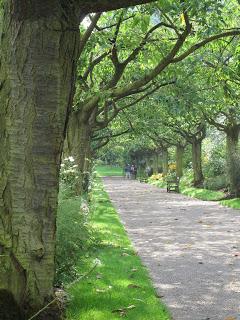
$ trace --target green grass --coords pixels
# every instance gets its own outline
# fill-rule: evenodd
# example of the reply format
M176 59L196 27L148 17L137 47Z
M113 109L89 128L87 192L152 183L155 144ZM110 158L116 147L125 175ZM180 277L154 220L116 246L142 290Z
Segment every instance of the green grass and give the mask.
M240 198L234 198L236 199L224 200L219 202L222 204L222 205L230 207L236 209L240 209Z
M216 201L224 197L225 194L223 192L219 191L214 191L206 189L190 187L189 184L190 184L188 180L186 183L186 178L184 178L183 181L180 182L180 193L195 198L206 201L212 200ZM151 184L155 185L161 188L166 188L167 186L166 182L162 181L153 181L155 182L151 182Z
M140 259L134 250L130 242L114 208L111 204L107 195L100 185L94 192L93 198L94 208L92 216L92 225L98 230L98 234L101 240L101 244L97 251L98 265L88 276L77 282L68 290L72 298L67 309L67 320L108 320L121 319L121 309L124 313L124 308L131 307L125 311L126 319L133 320L169 320L170 318L165 306L161 304L151 283L147 270L141 263ZM89 269L86 268L82 273L88 273ZM119 309L120 311L112 312Z
M180 184L180 192L185 195L196 198L202 200L209 201L213 200L216 201L224 197L224 193L220 191L214 191L206 189L203 189L191 187L181 186Z
M123 176L123 168L119 167L109 166L97 166L96 169L97 173L100 177L107 176Z

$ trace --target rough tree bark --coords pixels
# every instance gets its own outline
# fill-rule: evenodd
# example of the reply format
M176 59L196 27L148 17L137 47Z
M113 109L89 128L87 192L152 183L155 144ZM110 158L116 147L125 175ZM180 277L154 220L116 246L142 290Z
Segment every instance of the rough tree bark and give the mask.
M236 125L229 128L225 130L226 132L227 137L226 142L226 150L227 174L227 178L229 186L229 192L231 196L235 197L239 197L240 195L240 158L238 142L239 142L239 137L240 127Z
M203 184L204 178L202 170L202 139L196 139L198 138L192 140L192 157L193 175L194 175L193 182L193 186L197 187L201 187Z
M90 155L90 149L91 129L88 120L84 111L80 109L79 111L71 113L68 125L67 134L66 140L67 144L68 155L73 157L76 165L77 165L78 176L75 187L75 191L77 195L81 195L88 187L88 174L86 170L88 169L88 163Z
M182 177L183 175L183 163L184 147L181 145L177 145L176 148L176 173L177 177Z
M154 174L158 174L159 164L159 156L157 152L153 155L153 172Z
M72 12L64 12L58 1L29 1L24 4L16 0L4 2L3 30L1 36L0 97L0 178L0 282L0 293L5 292L12 296L24 314L29 315L43 306L53 295L55 236L55 229L60 159L68 110L71 106L78 49L79 34L78 21ZM14 306L5 304L6 311Z

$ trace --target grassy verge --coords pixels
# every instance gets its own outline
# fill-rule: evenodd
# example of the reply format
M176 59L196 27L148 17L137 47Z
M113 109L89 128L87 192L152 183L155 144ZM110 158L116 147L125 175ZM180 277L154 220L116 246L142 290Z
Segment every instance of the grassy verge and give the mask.
M132 247L130 242L114 208L111 204L106 193L100 185L95 190L93 196L94 209L92 215L92 225L98 231L98 235L101 240L101 244L97 250L97 266L88 275L89 268L81 272L87 275L70 287L69 292L72 298L67 311L67 320L108 320L120 319L125 316L130 320L166 320L170 319L169 315L164 305L161 304L150 281L147 270L143 267L139 258Z
M236 209L240 209L240 198L235 198L237 199L225 200L219 202L222 204L222 205L230 207Z
M123 176L123 169L121 167L107 166L97 166L96 169L97 173L100 177L107 176Z
M220 191L214 191L206 189L202 189L191 187L181 186L180 184L180 192L185 195L196 198L198 199L207 201L212 200L216 201L224 197L224 193Z
M202 200L203 200L207 201L212 200L216 201L224 197L224 193L220 191L214 191L206 189L202 189L191 187L190 188L189 184L185 184L185 180L184 182L180 182L180 193L181 193L188 196ZM166 188L167 186L165 181L160 180L158 181L154 181L150 183L154 185L155 185L161 188Z

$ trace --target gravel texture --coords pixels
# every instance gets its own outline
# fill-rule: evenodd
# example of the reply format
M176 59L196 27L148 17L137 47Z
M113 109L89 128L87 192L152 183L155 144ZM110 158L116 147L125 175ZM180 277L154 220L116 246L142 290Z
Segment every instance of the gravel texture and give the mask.
M240 211L224 207L215 202L197 200L175 193L168 193L164 190L147 184L115 177L105 177L104 184L113 204L116 208L132 242L143 262L148 268L153 282L159 295L168 307L174 320L240 320Z

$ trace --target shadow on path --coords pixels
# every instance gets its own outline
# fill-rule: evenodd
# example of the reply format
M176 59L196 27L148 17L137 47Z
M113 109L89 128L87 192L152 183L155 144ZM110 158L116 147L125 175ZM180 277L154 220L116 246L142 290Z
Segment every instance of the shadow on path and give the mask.
M171 193L153 186L122 178L110 177L104 179L105 188L118 212L127 232L144 264L148 267L155 287L170 310L174 320L240 320L240 211L224 207L215 202L197 200L179 194Z

